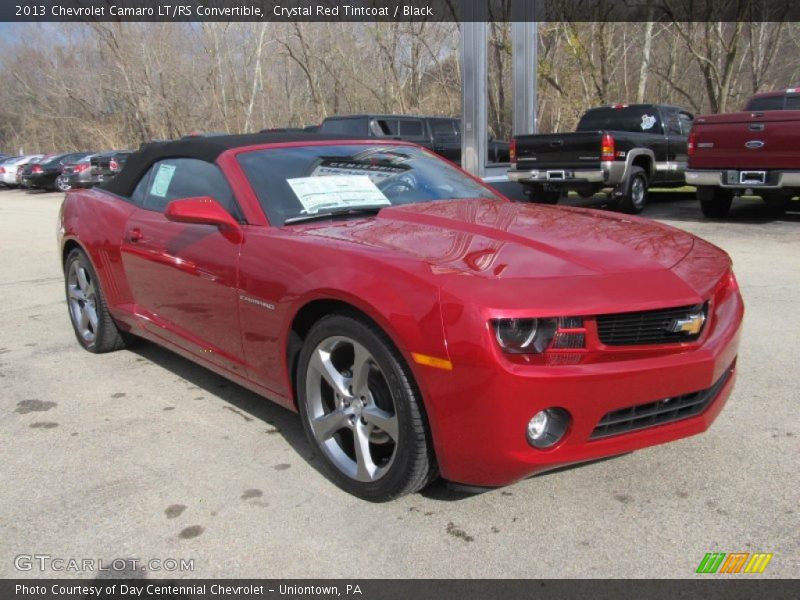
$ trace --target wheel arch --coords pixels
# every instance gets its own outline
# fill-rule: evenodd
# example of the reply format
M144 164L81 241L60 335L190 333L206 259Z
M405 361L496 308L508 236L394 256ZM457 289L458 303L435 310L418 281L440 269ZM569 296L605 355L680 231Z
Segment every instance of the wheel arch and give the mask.
M61 258L61 265L63 270L66 264L66 260L69 255L74 249L78 249L84 252L91 262L91 258L86 250L75 238L69 238L65 239L62 245Z
M641 149L640 150L631 152L632 156L630 164L631 167L637 166L643 169L646 173L649 179L652 179L654 175L655 163L655 158L652 151Z
M364 306L360 306L348 299L339 298L331 295L316 297L308 300L296 310L292 318L287 332L285 344L285 357L287 373L289 378L290 390L295 407L297 407L297 372L300 352L304 341L312 327L320 320L329 314L349 314L358 318L364 319L381 329L407 361L402 344L398 343L398 334L392 330L391 325L375 314L378 312Z

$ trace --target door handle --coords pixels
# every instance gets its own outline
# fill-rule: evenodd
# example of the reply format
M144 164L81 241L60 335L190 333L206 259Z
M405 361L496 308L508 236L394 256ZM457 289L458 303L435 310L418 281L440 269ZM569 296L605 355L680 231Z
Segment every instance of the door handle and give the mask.
M134 228L126 232L125 236L125 240L129 242L134 243L139 242L143 238L143 234L139 228Z

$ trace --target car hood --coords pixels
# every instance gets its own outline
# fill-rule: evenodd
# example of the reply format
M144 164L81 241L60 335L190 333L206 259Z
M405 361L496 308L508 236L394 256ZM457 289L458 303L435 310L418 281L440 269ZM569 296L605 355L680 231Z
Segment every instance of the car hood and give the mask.
M474 304L490 311L512 314L536 310L538 314L599 314L698 304L706 299L730 267L730 259L723 251L683 231L645 219L585 209L475 199L386 207L375 217L304 225L292 229L293 233L325 243L335 242L356 253L363 250L364 258L388 267L413 269L417 276L427 276L440 290L443 304ZM391 285L391 270L387 269L386 284Z
M648 221L589 210L505 202L479 199L475 200L443 201L385 208L374 218L309 225L302 228L302 234L345 241L377 248L386 249L424 261L442 272L461 272L492 279L536 278L592 275L610 273L637 273L668 269L682 260L692 249L695 237L679 230Z
M430 280L440 291L442 302L469 303L499 312L538 310L538 314L599 314L691 305L705 301L730 267L730 259L722 250L681 230L641 218L586 209L474 199L436 202L384 208L376 217L339 221L311 223L291 228L293 234L347 251L351 259L361 253L361 266L371 271L385 263L385 283L391 286L394 269L403 269ZM325 253L329 261L335 260L336 252Z

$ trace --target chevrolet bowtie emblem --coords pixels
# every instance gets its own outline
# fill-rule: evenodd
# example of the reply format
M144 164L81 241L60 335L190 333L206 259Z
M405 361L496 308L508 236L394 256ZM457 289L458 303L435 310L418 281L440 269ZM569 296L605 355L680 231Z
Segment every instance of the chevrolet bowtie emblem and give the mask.
M665 328L668 331L674 333L685 333L689 335L696 335L701 331L705 320L705 314L702 312L687 315L685 318L677 318L672 320Z

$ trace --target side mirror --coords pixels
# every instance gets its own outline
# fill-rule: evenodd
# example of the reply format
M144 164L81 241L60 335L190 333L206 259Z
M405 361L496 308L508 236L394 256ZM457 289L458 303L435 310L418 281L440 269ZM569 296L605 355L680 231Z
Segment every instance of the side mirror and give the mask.
M208 196L203 196L174 200L168 204L164 212L166 218L170 221L183 223L216 225L224 235L239 242L242 238L242 232L239 224L222 206L218 201Z

